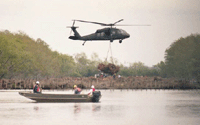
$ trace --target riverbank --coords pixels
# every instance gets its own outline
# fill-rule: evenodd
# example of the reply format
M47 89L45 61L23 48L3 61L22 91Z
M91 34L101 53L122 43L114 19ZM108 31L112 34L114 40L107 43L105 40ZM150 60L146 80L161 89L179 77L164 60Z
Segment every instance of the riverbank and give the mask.
M200 89L200 85L193 81L179 80L175 78L171 78L151 77L123 77L112 79L114 78L110 76L105 78L85 77L75 77L55 78L41 79L40 82L40 86L44 89L72 89L73 85L77 85L83 89L89 89L91 85L94 85L96 89ZM32 89L36 81L35 79L1 79L0 82L0 89Z

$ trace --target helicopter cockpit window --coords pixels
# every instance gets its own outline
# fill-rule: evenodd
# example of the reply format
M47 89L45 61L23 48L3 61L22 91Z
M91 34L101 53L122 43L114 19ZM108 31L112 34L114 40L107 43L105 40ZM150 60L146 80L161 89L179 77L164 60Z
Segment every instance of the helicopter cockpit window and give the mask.
M126 31L122 30L119 30L119 33L122 34L127 34Z
M117 33L120 34L122 34L120 29L119 31L118 29Z
M119 31L123 34L125 32L122 30Z

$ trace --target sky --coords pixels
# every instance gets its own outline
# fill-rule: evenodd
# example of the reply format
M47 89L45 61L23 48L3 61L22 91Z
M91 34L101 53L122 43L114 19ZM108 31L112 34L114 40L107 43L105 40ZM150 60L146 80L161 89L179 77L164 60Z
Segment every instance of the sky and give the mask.
M71 29L65 27L72 25L72 20L74 19L92 21L106 23L113 23L121 19L125 19L118 24L149 24L152 26L147 26L117 27L126 31L130 34L130 38L126 39L120 44L118 40L111 43L112 52L112 56L118 60L121 63L125 65L129 65L129 63L140 62L147 66L151 66L155 65L161 61L164 61L165 51L175 41L182 37L186 37L192 34L200 33L200 0L0 0L0 31L7 30L14 32L22 31L34 39L40 38L46 42L53 51L58 51L59 53L66 54L73 56L78 53L84 52L89 59L93 53L98 54L99 58L103 60L106 58L109 46L109 41L87 41L83 47L82 45L83 41L75 41L68 39ZM98 29L105 28L99 25L77 22L74 25L79 27L77 30L81 36L93 33ZM111 55L109 52L109 58Z

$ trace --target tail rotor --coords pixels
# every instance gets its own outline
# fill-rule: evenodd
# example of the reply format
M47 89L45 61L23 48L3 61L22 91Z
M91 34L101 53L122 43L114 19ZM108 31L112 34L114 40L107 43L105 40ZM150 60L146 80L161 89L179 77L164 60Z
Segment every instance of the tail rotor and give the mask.
M67 27L67 28L71 28L71 30L69 34L70 36L72 33L72 28L74 27L75 21L74 19L73 22L73 23L71 27Z
M80 34L77 32L76 28L79 28L73 25L75 25L75 21L77 20L72 20L73 22L72 26L67 26L67 28L71 28L69 39L77 40L81 38ZM74 34L72 37L71 34L73 30Z
M75 22L75 20L74 20L71 28L75 27L74 26ZM72 30L72 29L71 29L70 34L71 36Z
M67 28L71 28L70 34L70 36L73 30L71 29L75 28L79 28L78 27L74 27L75 23L75 20L73 20L73 23L71 27L69 26L67 26Z

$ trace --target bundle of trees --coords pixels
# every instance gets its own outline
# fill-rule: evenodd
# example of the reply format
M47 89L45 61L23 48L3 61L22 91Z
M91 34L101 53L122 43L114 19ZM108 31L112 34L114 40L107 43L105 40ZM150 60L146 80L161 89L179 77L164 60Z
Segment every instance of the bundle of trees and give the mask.
M102 63L101 62L98 66L98 69L103 72L108 74L112 75L118 72L119 72L120 67L110 63L107 65L106 65Z

